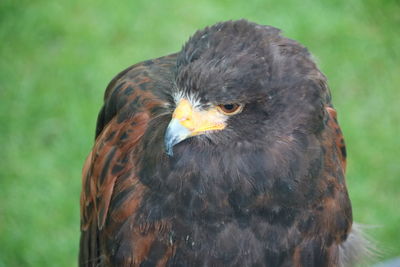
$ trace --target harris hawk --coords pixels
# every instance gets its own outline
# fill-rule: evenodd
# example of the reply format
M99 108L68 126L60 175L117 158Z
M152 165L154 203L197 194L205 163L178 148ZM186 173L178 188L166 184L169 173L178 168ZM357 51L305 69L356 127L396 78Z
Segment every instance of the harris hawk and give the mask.
M277 28L240 20L222 22L198 31L189 39L180 52L133 65L116 76L107 87L102 108L98 116L95 144L84 165L81 201L81 232L79 266L346 266L356 258L360 239L352 222L352 210L345 182L346 152L343 138L336 116L326 78L317 67L307 49L295 41L282 36Z

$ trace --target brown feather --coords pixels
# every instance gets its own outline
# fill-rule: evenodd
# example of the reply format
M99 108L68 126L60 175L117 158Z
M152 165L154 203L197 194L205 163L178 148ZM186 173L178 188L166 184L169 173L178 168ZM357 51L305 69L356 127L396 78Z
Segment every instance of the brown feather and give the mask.
M337 266L350 257L343 250L357 250L355 242L347 243L356 236L352 230L352 211L345 180L346 150L343 135L337 120L336 110L332 108L330 92L325 77L317 68L306 48L292 40L282 37L277 29L240 20L221 23L197 32L178 53L133 65L116 76L106 88L104 103L97 120L95 143L83 167L81 203L81 234L79 264L85 266ZM166 131L179 96L194 100L197 110L237 103L241 112L230 115L223 130L205 133L174 144L174 155L168 156L164 150Z

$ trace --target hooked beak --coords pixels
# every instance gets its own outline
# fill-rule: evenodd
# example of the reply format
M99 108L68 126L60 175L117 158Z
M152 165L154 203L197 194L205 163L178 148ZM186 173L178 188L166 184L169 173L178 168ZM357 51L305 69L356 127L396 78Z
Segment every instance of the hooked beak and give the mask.
M180 124L178 119L174 118L170 121L170 122L166 131L164 142L165 143L166 153L170 156L174 155L173 154L173 147L174 145L179 143L190 136L190 132L189 129Z
M185 99L181 99L178 104L172 116L172 119L169 124L166 131L164 141L166 152L169 156L173 156L173 146L190 137L202 134L209 131L221 130L226 127L224 116L218 112L216 108L212 108L202 111L194 109L189 101Z

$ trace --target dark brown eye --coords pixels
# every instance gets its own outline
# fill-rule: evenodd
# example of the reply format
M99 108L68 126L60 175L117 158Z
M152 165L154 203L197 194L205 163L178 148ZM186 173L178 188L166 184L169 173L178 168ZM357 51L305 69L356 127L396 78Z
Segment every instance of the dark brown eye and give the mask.
M239 104L221 104L217 106L218 110L222 113L226 115L232 115L237 114L241 112L243 108L243 105Z

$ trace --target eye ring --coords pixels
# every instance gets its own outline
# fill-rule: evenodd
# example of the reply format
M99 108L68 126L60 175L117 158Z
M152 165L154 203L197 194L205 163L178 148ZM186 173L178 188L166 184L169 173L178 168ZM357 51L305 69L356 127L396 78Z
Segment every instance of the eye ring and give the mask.
M231 103L233 104L223 104L217 105L217 107L218 111L225 115L231 116L239 113L243 110L244 105L235 103Z

